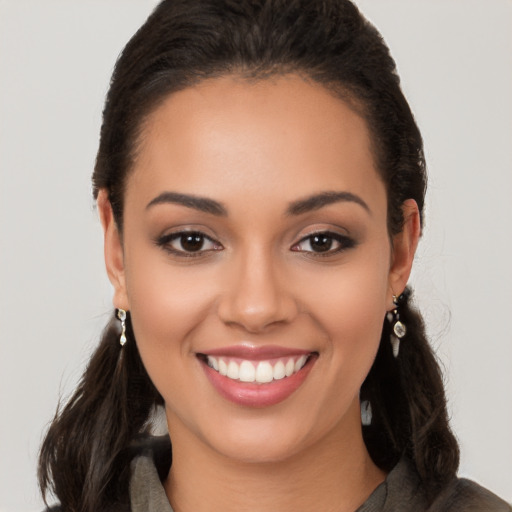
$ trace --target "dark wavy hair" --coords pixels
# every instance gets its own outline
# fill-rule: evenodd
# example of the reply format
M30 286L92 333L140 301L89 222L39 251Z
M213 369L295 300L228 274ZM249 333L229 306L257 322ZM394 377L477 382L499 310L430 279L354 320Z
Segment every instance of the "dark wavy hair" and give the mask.
M400 232L403 225L402 203L409 198L416 200L423 220L426 173L421 134L401 90L395 64L379 33L349 0L163 0L126 46L117 62L105 104L99 148L93 178L94 198L102 188L107 190L118 228L123 231L123 190L135 158L145 119L168 95L209 78L233 74L255 81L292 72L327 88L348 103L364 117L370 130L377 167L387 188L389 236ZM66 512L97 512L127 501L129 462L135 444L144 432L153 407L164 402L143 367L135 342L128 343L121 351L113 316L74 394L63 408L59 408L42 444L39 465L39 480L44 499L51 490ZM404 454L413 462L427 491L432 495L456 475L459 459L458 445L449 427L441 372L427 340L420 315L409 303L410 290L406 290L400 304L401 318L408 328L398 358L394 358L390 347L388 322L384 322L380 346L374 364L362 387L360 398L370 400L373 410L373 423L362 430L370 456L383 470L390 470ZM135 340L128 315L128 338Z

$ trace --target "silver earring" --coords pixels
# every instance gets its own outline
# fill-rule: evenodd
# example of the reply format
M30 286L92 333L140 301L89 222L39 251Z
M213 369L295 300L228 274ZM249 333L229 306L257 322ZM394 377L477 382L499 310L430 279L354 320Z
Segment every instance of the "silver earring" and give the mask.
M393 302L395 306L394 310L392 312L388 312L387 318L392 324L392 332L390 336L390 340L394 357L397 358L399 353L400 341L406 334L406 328L404 324L400 321L398 310L398 301L397 297L393 294Z
M371 404L369 400L364 400L362 401L361 402L361 418L362 424L363 426L367 426L371 425L372 419L372 409Z
M122 309L118 309L117 314L117 316L121 322L121 327L120 344L123 348L127 340L126 335L126 311Z

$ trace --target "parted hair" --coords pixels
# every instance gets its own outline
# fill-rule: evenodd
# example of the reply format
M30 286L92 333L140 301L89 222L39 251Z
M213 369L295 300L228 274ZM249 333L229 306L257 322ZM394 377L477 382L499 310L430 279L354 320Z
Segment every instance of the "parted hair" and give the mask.
M99 146L93 177L94 198L102 188L107 190L119 231L123 229L123 195L127 178L132 168L147 117L168 95L208 79L233 74L251 81L292 73L324 86L352 106L368 123L376 165L388 193L388 230L391 237L403 229L402 203L410 197L417 202L423 222L426 175L422 138L401 88L395 64L380 34L349 0L163 0L128 43L116 63L104 109ZM73 395L59 407L42 444L39 463L39 482L44 499L52 492L65 512L96 512L114 509L128 502L129 462L139 441L145 436L151 411L163 402L141 362L129 315L127 319L127 343L121 350L117 323L113 315ZM373 413L371 425L362 427L367 449L376 464L388 472L404 454L411 460L431 497L457 473L459 448L449 426L442 376L434 354L428 342L420 314L412 305L408 288L399 300L401 319L407 327L398 358L394 358L389 341L390 325L384 320L380 346L373 365L361 389L361 398L371 402Z

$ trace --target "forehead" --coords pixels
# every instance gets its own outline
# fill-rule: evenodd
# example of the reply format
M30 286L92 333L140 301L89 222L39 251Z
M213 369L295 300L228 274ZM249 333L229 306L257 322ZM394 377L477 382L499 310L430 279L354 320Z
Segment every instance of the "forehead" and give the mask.
M290 200L316 191L346 189L360 194L382 192L383 185L375 167L369 133L365 120L346 103L321 86L294 75L289 75L252 82L232 76L206 80L197 85L172 94L147 118L142 131L137 159L130 181L138 186L128 184L128 189L147 196L146 201L164 188L201 195L213 195L222 200L231 199L234 191L248 191L269 200L275 195Z

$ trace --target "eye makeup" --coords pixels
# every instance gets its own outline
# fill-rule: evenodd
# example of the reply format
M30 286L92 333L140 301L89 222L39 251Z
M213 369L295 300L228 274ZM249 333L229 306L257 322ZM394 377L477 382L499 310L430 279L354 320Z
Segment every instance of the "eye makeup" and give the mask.
M180 257L200 257L213 251L219 251L224 248L221 244L200 231L194 230L183 230L163 235L155 240L156 245L171 254Z
M316 257L322 257L333 256L356 246L356 241L349 236L334 232L325 230L321 230L310 234L302 238L298 243L294 244L291 248L292 251L297 252L311 253Z
M155 245L175 256L189 258L205 256L206 253L210 253L214 251L220 251L224 249L221 243L213 239L201 231L195 230L182 230L161 236L154 240ZM289 249L293 252L306 253L315 257L327 257L336 255L344 251L354 248L357 244L354 239L346 235L326 230L319 230L302 238Z

